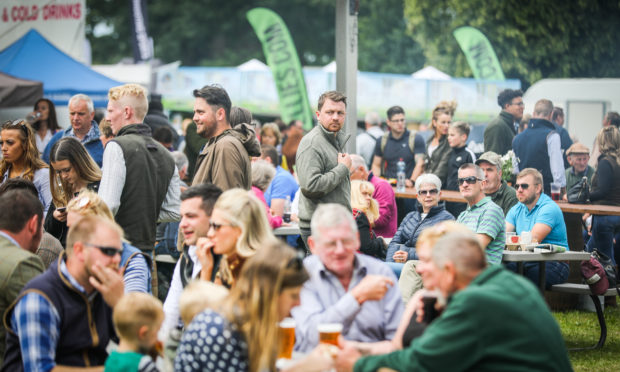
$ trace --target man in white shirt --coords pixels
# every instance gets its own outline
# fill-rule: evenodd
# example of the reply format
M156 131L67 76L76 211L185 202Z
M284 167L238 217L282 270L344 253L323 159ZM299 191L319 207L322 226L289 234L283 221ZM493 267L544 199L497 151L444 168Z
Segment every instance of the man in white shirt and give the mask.
M152 254L156 236L156 223L179 221L179 209L180 179L173 159L168 150L151 138L149 127L142 123L148 107L146 90L138 84L127 84L110 89L106 118L110 121L110 125L115 136L106 146L103 157L103 173L98 193L113 213L117 222L123 229L128 240L145 253Z
M209 183L192 186L181 194L181 205L180 209L182 218L179 227L184 237L184 244L183 253L175 267L169 291L164 304L165 319L159 334L161 340L165 339L170 331L180 326L179 307L179 299L184 287L193 279L199 276L202 266L198 258L196 244L199 239L206 237L210 227L210 217L215 203L222 192L220 188ZM214 260L213 273L217 272L215 265L220 260Z

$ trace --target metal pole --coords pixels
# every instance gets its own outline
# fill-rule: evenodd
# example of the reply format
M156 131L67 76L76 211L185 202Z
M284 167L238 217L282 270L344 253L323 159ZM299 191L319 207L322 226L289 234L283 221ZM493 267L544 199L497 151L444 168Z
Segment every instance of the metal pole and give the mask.
M357 76L358 38L357 16L359 8L359 0L337 0L336 11L336 50L335 50L337 70L336 75L336 90L344 93L347 97L347 112L345 124L346 132L352 136L347 144L346 149L348 153L356 153L356 143L355 139L357 132Z

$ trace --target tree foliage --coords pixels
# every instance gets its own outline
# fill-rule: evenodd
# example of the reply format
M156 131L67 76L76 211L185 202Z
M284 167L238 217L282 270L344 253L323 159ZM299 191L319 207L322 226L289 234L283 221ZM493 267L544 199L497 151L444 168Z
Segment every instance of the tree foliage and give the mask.
M462 26L472 26L483 32L492 44L507 78L520 78L525 87L542 78L581 77L611 77L620 75L620 50L618 46L620 39L620 2L616 0L557 0L535 1L510 0L496 1L474 0L405 0L405 17L409 22L409 33L422 46L427 62L454 76L468 77L473 76L465 58L452 34L453 30Z
M234 66L253 58L264 59L261 45L246 18L246 12L255 7L262 6L273 10L281 16L289 29L298 51L302 65L325 65L335 58L335 0L176 0L148 2L148 31L154 42L155 56L165 63L180 60L185 66ZM423 66L423 56L419 46L406 32L402 0L367 0L360 2L359 25L359 66L360 70L401 73L410 73ZM87 0L87 35L92 45L93 63L116 63L123 58L132 56L130 25L130 2L123 0ZM114 31L108 35L96 37L93 32L95 24L105 22L112 26Z

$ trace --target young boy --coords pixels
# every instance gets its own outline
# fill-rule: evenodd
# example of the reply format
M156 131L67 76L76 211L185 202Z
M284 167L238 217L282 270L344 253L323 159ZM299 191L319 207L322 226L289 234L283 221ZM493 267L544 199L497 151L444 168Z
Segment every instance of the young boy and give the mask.
M458 179L458 170L461 165L468 163L474 163L476 159L475 154L465 146L470 132L470 127L468 123L460 121L452 123L448 131L448 141L449 145L452 149L448 163L448 172L447 183L444 188L446 190L459 190ZM446 203L446 209L456 217L467 208L465 203Z
M186 328L195 316L208 308L212 309L216 309L223 300L227 297L229 292L226 287L202 280L193 280L184 289L179 299L179 304L180 316ZM182 334L182 327L171 330L165 342L164 349L164 363L171 371L173 368L173 363L176 356L177 350Z
M164 316L162 303L150 294L134 292L125 294L115 307L113 314L113 320L116 331L120 339L118 349L110 354L105 364L105 371L130 371L147 372L158 371L155 363L150 355L157 355L155 348L157 341L157 334L163 322Z

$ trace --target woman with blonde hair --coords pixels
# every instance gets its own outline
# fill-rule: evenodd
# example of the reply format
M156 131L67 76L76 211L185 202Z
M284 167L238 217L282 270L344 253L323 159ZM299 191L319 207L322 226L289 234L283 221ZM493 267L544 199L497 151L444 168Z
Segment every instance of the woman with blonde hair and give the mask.
M276 148L278 155L280 158L279 164L274 164L274 166L280 165L284 170L289 170L286 157L282 156L282 149L283 145L282 140L282 134L277 124L275 123L266 123L261 127L260 136L260 141L261 145L270 145Z
M264 245L244 266L236 284L217 311L208 309L197 315L187 328L182 337L175 363L174 369L180 371L206 371L217 372L230 370L255 372L264 371L276 371L276 362L280 340L277 324L289 315L291 309L299 304L299 293L304 282L310 278L303 265L302 258L282 242L273 239L269 244ZM332 366L331 358L323 345L284 371L318 371L329 370Z
M84 189L97 191L101 177L101 171L99 167L91 157L80 141L72 137L64 137L53 144L50 153L50 162L49 183L53 201L50 205L44 224L45 230L57 238L64 246L68 229L66 222L66 207L71 199Z
M197 242L197 254L202 266L200 277L204 280L213 281L217 284L221 284L229 288L233 287L246 260L252 256L265 245L276 239L268 222L264 207L255 196L242 189L232 189L223 193L218 199L214 206L210 219L210 227L206 238L200 238ZM213 254L222 255L221 259L216 266Z
M39 151L36 146L35 135L34 131L26 121L22 120L17 120L4 122L0 129L0 146L2 153L2 158L0 161L0 185L8 179L20 177L33 182L38 192L38 196L43 206L46 214L52 199L49 184L49 172L48 165L41 160Z
M447 140L447 134L455 112L457 105L456 101L442 101L433 109L432 114L431 126L434 132L427 142L427 159L425 167L427 173L432 173L439 177L443 185L447 184L448 165L451 149Z
M123 239L120 266L123 270L124 286L125 293L134 292L138 292L151 293L151 258L147 255L143 253L137 248L131 245ZM66 221L68 227L78 222L82 217L89 216L98 216L114 222L114 217L105 202L94 192L85 188L74 198L68 203ZM113 255L117 252L105 251L103 246L100 250L107 255Z
M600 151L600 154L597 160L598 164L595 173L592 178L592 183L590 193L590 199L593 204L614 205L620 205L620 132L615 126L611 125L601 129L596 138L596 143ZM586 250L591 252L595 248L612 259L613 264L617 263L613 250L613 245L614 232L620 225L620 216L602 215L592 215L591 237L587 243Z
M353 180L351 183L351 204L354 218L358 227L360 238L360 252L380 259L385 260L386 256L386 243L381 237L377 237L372 228L379 215L379 211L378 202L373 197L374 187L370 182L358 180Z

